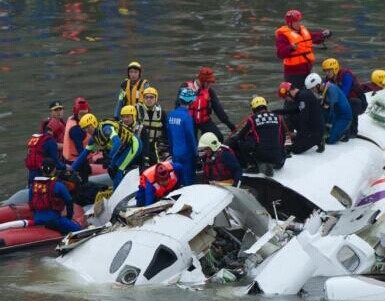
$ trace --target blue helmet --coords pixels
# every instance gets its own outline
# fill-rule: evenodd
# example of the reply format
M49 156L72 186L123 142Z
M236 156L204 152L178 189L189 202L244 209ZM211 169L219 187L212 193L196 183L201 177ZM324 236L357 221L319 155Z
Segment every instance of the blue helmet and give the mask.
M184 103L187 104L189 104L195 101L196 98L196 94L194 90L190 88L186 87L185 88L181 88L179 94L179 100Z

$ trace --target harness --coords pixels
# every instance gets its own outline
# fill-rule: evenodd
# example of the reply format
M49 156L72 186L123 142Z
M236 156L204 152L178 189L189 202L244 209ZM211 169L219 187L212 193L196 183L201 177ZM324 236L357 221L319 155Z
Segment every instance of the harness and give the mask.
M29 170L34 169L39 169L41 168L43 159L48 155L43 151L43 147L44 143L50 139L54 139L49 135L45 134L33 134L27 144L27 155L25 161L25 165Z
M152 116L150 117L149 111L144 104L139 104L137 105L138 113L138 118L144 126L148 129L148 133L149 143L151 143L157 141L162 135L163 130L162 115L163 110L162 109L160 105L156 104L154 108Z
M104 120L99 123L98 127L93 136L94 139L96 143L100 146L104 148L108 148L110 143L111 143L110 138L106 136L105 135L103 131L103 126L108 125L112 126L117 133L121 141L122 145L128 145L132 140L133 134L131 130L126 126L122 123L112 120Z
M192 89L197 93L197 96L195 101L189 105L189 112L192 117L197 125L203 123L204 123L210 120L211 110L211 105L210 98L209 89L205 89L198 87L194 81L189 81L185 83L187 84L187 86Z
M65 208L65 203L61 199L56 197L54 191L54 186L57 181L57 177L48 178L50 177L36 177L32 185L32 199L30 203L30 208L33 210L53 210L61 212Z
M138 103L142 103L143 101L143 96L144 86L147 82L147 80L143 79L141 79L135 82L130 81L132 80L127 79L126 84L125 94L124 101L124 105L122 106L130 105L134 105L134 106Z
M233 155L234 153L230 147L224 145L221 145L218 151L214 153L214 155L210 157L206 157L204 164L203 169L204 174L209 181L216 181L233 180L233 175L231 171L227 166L223 164L223 154L226 152L231 152Z

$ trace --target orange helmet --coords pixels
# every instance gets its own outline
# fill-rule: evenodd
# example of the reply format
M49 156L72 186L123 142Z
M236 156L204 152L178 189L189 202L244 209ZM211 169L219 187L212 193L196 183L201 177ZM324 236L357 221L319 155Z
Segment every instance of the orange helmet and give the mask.
M285 98L286 95L287 97L287 93L291 90L292 86L293 85L289 82L283 82L279 85L278 92L278 96L281 98Z

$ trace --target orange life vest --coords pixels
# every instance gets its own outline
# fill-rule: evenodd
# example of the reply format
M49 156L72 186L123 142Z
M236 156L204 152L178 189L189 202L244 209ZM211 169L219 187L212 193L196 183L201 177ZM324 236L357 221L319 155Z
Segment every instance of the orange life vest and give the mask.
M189 112L192 117L193 117L195 124L199 124L204 123L210 120L211 110L210 97L209 93L209 89L205 89L197 87L197 85L193 82L195 81L189 81L185 83L187 84L187 86L192 89L196 92L198 93L196 99L193 103L189 105Z
M164 196L172 190L176 185L178 181L178 179L171 163L167 161L160 164L162 164L167 168L170 173L170 179L167 185L168 186L162 186L157 183L155 179L155 171L156 165L154 165L147 169L143 172L140 178L140 186L144 188L146 187L146 180L148 180L154 187L155 191L155 195L158 199Z
M70 135L70 131L74 126L78 126L78 121L73 117L75 116L71 116L67 119L66 126L64 135L63 148L63 155L66 160L72 162L76 160L76 159L79 155L74 142L71 138ZM86 134L82 142L84 148L85 148L90 138L90 134Z
M315 55L314 57L312 38L310 32L303 26L301 24L299 32L296 31L285 25L279 28L275 33L276 37L282 35L286 37L290 44L294 45L295 44L297 45L297 49L291 53L290 57L284 59L283 61L284 65L297 65L307 63L313 63L315 60Z
M32 199L30 203L30 208L33 210L53 210L61 212L65 207L64 201L56 197L54 191L54 186L58 180L54 176L53 178L45 177L36 177L32 185Z

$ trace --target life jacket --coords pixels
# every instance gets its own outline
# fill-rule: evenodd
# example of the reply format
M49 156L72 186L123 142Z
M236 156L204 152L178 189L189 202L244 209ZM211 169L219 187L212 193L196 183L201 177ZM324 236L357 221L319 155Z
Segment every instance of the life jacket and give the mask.
M162 135L163 131L162 116L163 111L160 105L156 104L153 111L152 118L150 118L148 108L143 104L137 104L138 120L147 128L148 132L148 137L149 143L151 143L158 140Z
M29 140L27 144L27 155L25 161L25 166L30 170L36 169L40 169L42 165L42 161L48 155L44 153L43 148L44 143L50 139L53 139L50 135L46 134L33 134L31 138Z
M342 85L343 76L346 74L350 74L353 78L353 81L351 89L349 93L348 98L358 98L361 100L362 104L362 111L365 111L368 105L364 92L358 79L353 73L350 69L343 69L338 72L338 73L336 77L336 84L341 87Z
M74 116L70 116L67 120L66 125L64 136L63 147L63 155L66 160L70 162L74 162L79 155L77 149L74 142L71 138L70 136L70 132L73 127L78 126L78 122L75 118ZM86 134L82 142L84 148L85 148L90 138L90 134Z
M297 44L297 49L292 52L291 53L290 57L284 59L283 61L284 65L296 65L308 63L313 63L315 60L315 55L314 57L312 38L310 32L303 26L301 24L299 32L285 25L276 30L275 35L277 37L280 35L284 35L291 45Z
M284 142L284 138L282 134L282 129L283 123L281 117L271 112L263 111L256 114L251 114L247 119L251 126L249 132L245 135L254 137L257 144L263 144L282 145Z
M108 125L112 126L118 135L121 141L122 145L127 145L131 143L133 135L132 131L126 126L124 124L117 121L111 120L104 120L99 123L99 124L93 136L93 138L97 144L103 148L107 148L108 149L112 147L111 143L110 138L105 136L103 132L103 126Z
M353 80L352 86L348 96L349 98L354 97L359 98L362 96L363 92L363 90L359 81L357 78L350 69L342 69L341 71L340 69L336 77L335 82L341 88L344 75L348 74L352 76Z
M30 208L33 210L54 210L60 212L65 208L65 204L63 200L55 196L54 190L54 186L58 180L54 176L53 178L45 177L36 177L31 187L32 191L32 199L30 203Z
M204 174L206 178L210 181L222 181L233 180L233 175L231 171L227 166L223 164L223 160L222 157L225 152L231 152L233 155L234 153L231 148L222 144L219 149L210 157L206 157L204 162L203 169Z
M186 82L187 86L192 89L197 93L198 93L195 101L189 105L189 112L192 117L193 117L195 124L199 124L204 123L210 120L211 110L211 105L210 98L209 89L205 89L198 87L194 81L190 81Z
M46 126L50 128L52 130L52 134L54 139L57 143L63 143L66 124L64 120L56 118L48 118L48 122Z
M177 175L176 174L171 163L167 161L161 163L167 168L170 173L170 179L167 185L168 186L162 186L157 183L155 179L155 173L156 165L154 165L147 169L143 172L140 178L140 186L143 188L147 187L146 186L146 180L148 180L154 187L155 191L155 195L157 198L161 198L171 191L176 185L178 181Z
M143 93L145 84L149 82L148 81L144 79L140 79L134 83L133 84L131 80L127 79L125 93L124 102L123 106L129 105L133 105L134 107L138 102L143 103Z

